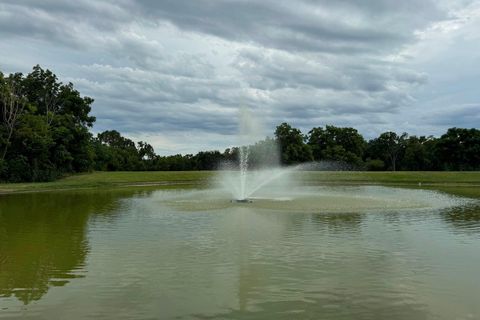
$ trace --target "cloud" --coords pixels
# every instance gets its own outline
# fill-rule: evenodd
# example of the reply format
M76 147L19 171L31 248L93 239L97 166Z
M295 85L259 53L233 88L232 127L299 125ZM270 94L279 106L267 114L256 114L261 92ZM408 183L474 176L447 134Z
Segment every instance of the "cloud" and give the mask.
M138 9L153 20L166 20L182 29L209 34L235 41L255 42L262 46L297 51L323 51L343 54L353 52L374 52L389 50L393 46L401 45L407 40L411 39L411 34L414 30L425 27L433 20L438 19L444 15L433 2L409 0L400 2L380 0L361 4L356 1L293 1L280 0L250 1L240 0L218 1L206 0L202 1L170 0L160 2L147 0L139 2Z
M75 1L19 1L4 0L0 5L0 33L4 38L20 36L24 38L40 38L58 44L73 46L79 49L83 48L96 38L97 41L103 37L102 32L111 32L122 28L122 24L130 17L127 8L119 6L122 2L114 2L83 0Z
M62 81L71 81L84 94L95 98L93 112L97 119L94 131L116 129L130 137L149 138L155 147L163 153L194 152L204 149L220 149L235 144L238 109L246 105L266 126L266 132L271 134L279 123L286 121L306 132L312 127L328 124L357 127L368 139L386 130L408 131L414 134L439 134L449 126L475 125L474 111L480 100L476 85L480 72L470 66L479 64L478 31L480 24L480 5L478 1L404 1L376 0L367 2L323 0L276 1L230 0L101 1L93 0L61 1L5 0L0 3L1 71L27 71L37 63L54 71Z
M471 128L478 127L480 120L480 103L476 104L468 104L448 106L448 108L443 108L439 110L434 111L431 115L427 115L432 118L430 119L424 119L427 121L429 120L430 123L449 127L460 127ZM428 116L426 115L424 117Z

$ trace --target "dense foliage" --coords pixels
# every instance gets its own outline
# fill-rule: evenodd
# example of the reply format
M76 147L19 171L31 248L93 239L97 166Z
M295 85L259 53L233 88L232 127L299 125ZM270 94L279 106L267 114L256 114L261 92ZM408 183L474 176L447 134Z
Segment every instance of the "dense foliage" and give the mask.
M93 99L81 96L71 83L67 84L60 83L55 75L48 70L44 70L37 65L29 75L25 76L19 73L11 74L6 77L0 72L0 102L1 114L0 137L0 176L2 180L15 181L33 181L52 180L66 173L86 171L93 169L95 154L91 144L92 136L89 130L96 118L89 115Z
M123 136L117 130L109 130L93 136L90 130L95 120L90 114L93 99L81 96L71 83L62 84L52 72L37 65L29 75L18 73L6 75L0 72L0 181L49 181L66 174L95 170L119 171L124 170L209 170L217 168L218 163L237 159L239 151L237 147L221 151L203 151L196 154L161 156L156 154L152 146L146 142L141 141L137 143ZM286 123L282 123L275 130L273 139L267 138L251 146L251 159L253 167L263 163L268 165L275 161L274 157L278 142L281 163L288 165L314 161L337 163L337 168L361 170L480 170L480 129L451 128L441 137L410 136L406 133L399 135L394 132L386 132L367 142L356 129L331 126L313 128L306 134Z

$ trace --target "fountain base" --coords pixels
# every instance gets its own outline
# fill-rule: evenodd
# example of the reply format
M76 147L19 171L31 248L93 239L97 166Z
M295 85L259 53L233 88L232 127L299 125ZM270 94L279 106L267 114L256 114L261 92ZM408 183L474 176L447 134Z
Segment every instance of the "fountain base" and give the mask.
M238 203L252 203L253 201L249 199L234 199L232 200L231 201L231 202Z

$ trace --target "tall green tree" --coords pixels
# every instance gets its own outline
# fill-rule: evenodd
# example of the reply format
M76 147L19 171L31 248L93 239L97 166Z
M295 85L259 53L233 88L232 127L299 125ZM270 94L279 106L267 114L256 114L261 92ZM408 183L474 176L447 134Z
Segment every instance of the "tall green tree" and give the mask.
M427 137L423 136L418 137L416 136L409 136L405 141L405 148L403 157L401 161L401 169L414 171L419 170L434 170L436 167L436 162L434 153L435 149L436 139L431 136Z
M140 170L153 170L154 168L154 162L157 157L157 156L152 145L148 144L149 143L142 141L137 142L137 147L140 164Z
M137 149L134 141L124 137L116 130L107 130L97 135L97 144L96 148L97 152L97 167L103 168L110 171L116 171L120 170L124 171L139 170L141 167L141 157Z
M443 169L448 170L480 170L480 130L474 128L470 129L456 128L450 128L447 132L438 139L436 151L436 155L441 161Z
M299 163L311 161L313 160L313 155L310 146L305 143L306 138L299 129L293 127L287 123L283 123L276 127L275 136L280 146L281 156L282 163L289 165Z
M94 152L91 142L92 136L89 130L96 118L89 115L93 99L81 96L71 83L63 85L51 71L42 69L38 64L26 77L19 73L9 75L8 77L0 76L0 82L2 117L0 128L1 160L3 168L0 172L0 179L14 181L37 181L54 179L65 173L78 172L89 170L93 167Z
M44 70L38 65L33 67L32 72L27 75L23 81L23 84L28 101L36 106L36 114L44 115L44 119L49 126L53 120L56 114L61 107L64 101L60 100L59 96L62 84L58 80L57 76L49 70Z
M311 147L314 159L318 161L323 160L339 161L357 167L361 167L363 162L362 160L366 146L366 142L356 129L347 127L336 127L328 124L325 128L319 127L315 127L309 132L308 139L308 144Z
M405 148L405 141L408 136L405 132L400 136L393 132L383 132L379 137L369 141L368 148L368 155L370 155L372 159L380 159L384 161L384 163L389 163L389 169L393 171L397 171L397 164L403 155Z
M0 71L0 107L1 111L0 116L1 121L0 124L0 145L3 147L0 155L0 163L4 161L14 133L17 128L19 120L23 113L27 101L25 97L22 82L22 73L11 74L6 79Z

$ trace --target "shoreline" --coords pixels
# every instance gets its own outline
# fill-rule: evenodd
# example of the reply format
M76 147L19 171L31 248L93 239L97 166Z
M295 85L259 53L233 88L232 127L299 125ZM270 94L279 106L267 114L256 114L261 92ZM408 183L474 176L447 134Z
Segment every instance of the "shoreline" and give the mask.
M0 195L36 192L49 192L73 190L129 188L160 187L192 187L210 184L215 178L216 171L125 171L121 172L100 172L84 173L70 176L51 182L25 183L0 183ZM470 193L480 195L480 172L446 172L442 171L428 172L423 171L377 172L353 171L300 171L293 176L303 180L306 185L377 185L432 189L468 188Z

